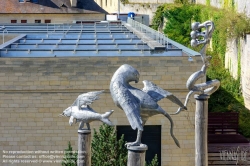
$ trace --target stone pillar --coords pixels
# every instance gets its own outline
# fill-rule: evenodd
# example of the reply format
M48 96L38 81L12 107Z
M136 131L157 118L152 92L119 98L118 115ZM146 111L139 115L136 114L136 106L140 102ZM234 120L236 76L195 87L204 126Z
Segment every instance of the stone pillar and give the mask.
M127 148L128 150L128 157L127 166L145 166L145 160L146 150L148 149L147 145L143 145L145 146L131 146Z
M77 166L91 166L91 131L89 130L78 130L78 155Z
M195 95L196 103L195 122L195 166L208 166L207 144L207 132L208 114L208 101L209 95L203 94L201 95Z

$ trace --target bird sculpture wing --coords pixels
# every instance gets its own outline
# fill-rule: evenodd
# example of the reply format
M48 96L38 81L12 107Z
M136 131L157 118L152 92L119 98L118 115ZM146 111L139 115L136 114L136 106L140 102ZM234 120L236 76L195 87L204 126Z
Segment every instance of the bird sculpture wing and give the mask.
M180 100L175 96L171 93L167 91L166 91L159 87L155 84L147 80L144 80L143 83L144 84L144 88L141 90L143 91L150 95L154 101L155 100L157 102L162 99L165 98L167 98L174 103L185 109L186 108Z
M128 88L123 85L122 83L117 82L113 84L113 88L112 89L114 93L114 96L118 102L118 104L124 111L131 126L134 131L137 127L137 129L143 131L143 123L140 114L140 101L130 92Z
M86 107L94 102L94 101L99 99L99 95L104 92L103 91L103 90L101 91L96 91L80 94L82 95L79 95L72 105L73 106L77 106L82 107L82 106Z

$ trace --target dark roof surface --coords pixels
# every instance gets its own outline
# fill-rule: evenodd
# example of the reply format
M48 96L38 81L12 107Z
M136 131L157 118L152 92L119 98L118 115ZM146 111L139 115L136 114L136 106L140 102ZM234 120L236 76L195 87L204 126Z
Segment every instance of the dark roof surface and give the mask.
M79 13L107 13L103 9L94 2L94 0L87 0L90 4L88 5L87 6L85 0L78 1L77 6L76 8L71 6L70 0L39 0L38 3L34 3L30 2L20 3L19 0L0 0L0 13L4 13L8 14L13 13L24 13L22 14L29 13ZM84 7L86 4L87 8Z
M98 11L103 13L107 13L107 11L106 11L102 8L93 0L78 0L78 5L77 3L78 8L85 9L85 10L89 10Z

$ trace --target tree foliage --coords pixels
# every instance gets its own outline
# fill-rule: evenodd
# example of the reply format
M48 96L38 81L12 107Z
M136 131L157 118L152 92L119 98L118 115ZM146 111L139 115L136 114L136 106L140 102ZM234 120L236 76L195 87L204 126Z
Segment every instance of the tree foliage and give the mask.
M157 154L155 154L155 155L151 162L147 163L145 163L145 166L158 166L159 164L157 156Z
M69 148L65 149L64 153L64 157L62 162L61 165L64 166L77 166L77 155L78 157L77 151L73 151L70 141L68 143L68 147Z
M129 0L120 0L120 2L124 5L129 3Z
M187 46L190 45L190 34L191 22L194 20L198 20L199 16L200 8L195 6L196 7L194 7L190 5L184 5L181 7L176 7L170 10L165 11L164 14L167 20L166 26L164 30L164 33L168 35L168 37L174 39L175 41Z
M123 135L120 140L117 140L117 138L114 127L109 126L105 124L99 127L99 133L95 130L94 129L94 134L91 145L92 151L91 153L92 155L91 161L93 166L126 166L127 164L127 150L124 145L125 144Z
M155 16L153 22L155 24L152 28L159 27L156 25L160 22L154 21L158 19L162 20L167 19L166 24L164 32L170 38L190 48L190 42L191 22L203 22L207 20L212 20L215 24L215 30L213 34L212 41L212 48L208 54L208 55L212 55L213 59L207 73L207 79L218 79L221 81L221 85L218 91L217 91L210 97L209 102L209 111L214 112L229 112L234 111L240 113L239 124L239 129L242 134L247 137L250 137L250 129L249 131L250 123L250 115L249 111L244 106L243 98L241 93L240 78L240 72L239 74L239 78L237 79L232 78L228 70L224 68L225 57L226 49L226 43L227 39L232 38L239 38L250 32L250 19L245 16L245 15L234 12L232 9L222 10L224 9L219 10L210 6L198 5L190 4L186 3L180 6L173 5L174 7L170 7L166 8L166 4L158 8L159 12ZM239 65L239 71L240 69L240 63Z
M188 4L190 0L174 0L174 3L187 4Z

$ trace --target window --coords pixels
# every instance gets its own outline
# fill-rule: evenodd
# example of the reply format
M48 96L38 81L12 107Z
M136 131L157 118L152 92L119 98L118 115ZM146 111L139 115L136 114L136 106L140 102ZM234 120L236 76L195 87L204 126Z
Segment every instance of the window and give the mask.
M47 23L51 23L51 20L46 20L43 22Z
M27 23L27 20L21 20L21 23Z
M35 23L41 23L41 20L35 20Z
M11 23L17 23L17 20L11 20Z
M161 125L146 125L145 127L144 125L144 130L142 133L142 143L147 145L148 146L148 150L147 150L145 159L147 162L152 161L153 157L154 159L155 154L157 154L159 165L160 166L161 162ZM136 140L137 134L137 130L133 130L130 126L117 126L117 138L120 139L123 133L124 135L124 140L127 142L133 142Z

